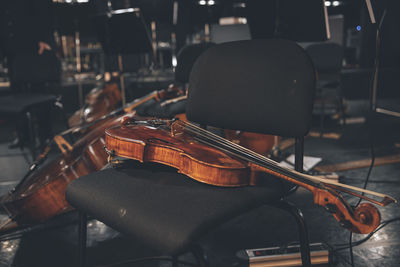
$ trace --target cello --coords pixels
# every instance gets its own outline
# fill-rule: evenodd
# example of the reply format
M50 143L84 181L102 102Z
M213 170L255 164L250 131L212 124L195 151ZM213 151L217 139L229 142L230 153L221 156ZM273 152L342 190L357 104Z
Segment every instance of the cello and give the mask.
M83 107L78 110L68 119L68 123L69 127L75 127L90 123L108 114L114 110L117 105L121 102L121 94L117 84L113 83L105 84L104 88L97 87L91 90L87 95L85 99L85 103ZM85 128L85 132L89 130L88 128Z
M134 121L127 117L122 120L120 125L107 129L105 137L106 150L110 157L110 161L114 163L115 156L137 160L141 162L154 162L164 164L178 169L178 171L198 181L212 185L232 187L239 186L254 186L262 184L262 177L259 173L267 173L300 186L312 192L314 199L314 203L323 207L338 221L341 226L355 233L367 234L372 232L379 226L381 217L379 211L372 203L382 206L398 202L393 198L386 195L332 181L316 176L307 175L281 166L276 162L268 158L188 122L177 120L169 120ZM344 199L341 194L342 192L350 194L371 202L362 204L355 208L351 207ZM355 193L360 192L383 199L377 200Z
M107 155L104 151L105 142L104 135L104 129L120 124L121 119L125 116L131 117L135 116L135 108L144 103L152 99L160 100L173 98L182 93L179 87L170 86L168 89L153 92L141 98L135 100L123 108L115 110L109 114L83 126L77 126L69 129L54 137L54 141L59 147L62 153L54 159L44 164L43 164L50 149L50 144L45 150L36 162L31 166L30 170L19 183L18 185L5 195L0 198L0 204L3 209L8 215L9 219L0 226L0 231L8 230L24 226L43 222L57 215L68 211L72 209L65 199L65 191L69 183L73 180L79 177L101 169L108 165ZM94 128L72 145L68 144L62 136L68 133L80 132L88 127Z

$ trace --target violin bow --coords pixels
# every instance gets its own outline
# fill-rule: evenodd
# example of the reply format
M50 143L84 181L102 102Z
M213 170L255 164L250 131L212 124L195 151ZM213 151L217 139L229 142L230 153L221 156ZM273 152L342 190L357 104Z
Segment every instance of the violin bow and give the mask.
M189 132L196 134L197 140L238 157L249 162L249 166L255 171L263 171L291 182L307 189L313 193L314 197L314 203L324 207L329 212L330 212L341 225L353 232L365 234L371 232L379 226L381 217L378 209L370 203L363 203L357 207L353 208L344 200L340 193L341 192L352 195L381 206L385 206L391 203L397 203L397 200L390 196L365 189L339 183L321 177L308 175L282 166L277 162L253 151L243 147L189 122L175 120L170 125L171 135L178 133L180 128ZM362 195L367 194L382 198L382 200L378 201ZM249 184L255 184L253 180ZM362 194L355 193L360 191Z

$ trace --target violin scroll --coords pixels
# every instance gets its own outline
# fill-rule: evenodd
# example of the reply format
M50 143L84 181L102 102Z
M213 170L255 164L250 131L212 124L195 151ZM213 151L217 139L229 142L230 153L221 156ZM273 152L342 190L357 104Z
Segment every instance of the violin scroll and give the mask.
M381 216L379 210L373 205L369 203L363 203L354 209L355 208L350 207L340 194L332 190L318 190L319 192L314 192L314 202L319 205L323 206L329 213L331 213L341 226L355 233L364 234L370 233L376 229L379 225L381 220Z
M377 228L379 226L381 218L379 210L376 207L369 203L362 203L355 209L354 216L357 220L361 222L365 225L369 225L369 226L374 229L369 232L371 232Z
M163 90L157 91L156 97L155 98L158 102L165 99L170 99L178 96L185 95L185 90L184 90L179 86L172 84L168 87L169 88Z

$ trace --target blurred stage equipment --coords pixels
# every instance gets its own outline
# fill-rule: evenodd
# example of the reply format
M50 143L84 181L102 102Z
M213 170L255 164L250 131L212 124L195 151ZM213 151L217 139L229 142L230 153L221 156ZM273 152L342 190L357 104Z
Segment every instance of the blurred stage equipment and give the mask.
M392 87L396 82L390 83L389 79L395 75L399 72L398 68L398 64L396 64L396 67L391 69L391 66L381 66L381 57L383 57L380 52L381 52L382 42L382 37L381 33L383 24L388 12L395 12L399 10L400 6L396 1L389 2L389 0L385 5L384 9L379 22L376 29L376 36L375 59L374 74L372 83L372 87L370 93L370 110L373 112L395 117L400 118L400 109L399 105L396 100L392 103L387 103L378 107L377 94L378 96L378 87L383 87L388 86ZM373 7L370 0L366 0L366 3L368 10L370 18L372 24L376 24L374 12ZM395 80L397 81L398 77L396 75ZM390 41L392 42L396 39L392 39ZM397 56L391 51L393 53L393 57ZM386 83L383 81L386 80Z
M368 10L370 18L372 24L376 24L376 21L374 13L371 2L371 0L365 0Z
M300 42L324 41L330 39L330 34L327 10L324 0L311 1L305 0L300 1L282 0L267 0L263 1L255 0L248 0L247 4L248 18L251 33L253 39L264 38L270 38L275 37L288 39Z
M82 52L81 45L81 39L85 37L93 37L93 29L90 18L91 16L91 7L88 1L57 1L55 5L56 20L58 33L62 36L63 55L68 56L69 54L66 36L73 36L74 40L75 54L75 65L76 71L74 78L78 86L78 90L79 106L82 107L84 102L82 79L83 79L82 71L81 52Z
M153 51L153 60L155 59L152 35L145 21L140 8L136 5L131 5L130 1L107 1L107 9L102 12L98 12L95 17L95 22L97 33L105 54L108 55L116 55L118 59L118 66L120 81L122 103L123 107L126 103L126 89L124 77L124 65L122 57L122 54L139 54Z

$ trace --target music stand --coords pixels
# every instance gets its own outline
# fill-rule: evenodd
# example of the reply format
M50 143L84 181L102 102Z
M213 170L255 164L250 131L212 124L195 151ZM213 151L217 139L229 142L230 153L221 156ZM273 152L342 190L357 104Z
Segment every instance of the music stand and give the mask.
M118 59L118 66L120 74L121 93L122 99L122 104L125 105L126 101L125 86L123 74L124 68L122 58L122 54L138 54L150 52L152 51L152 46L151 44L152 40L151 35L144 21L139 8L123 8L125 9L110 10L105 13L96 15L95 22L98 38L102 45L104 51L106 55L117 55Z
M81 77L82 70L81 57L81 40L83 36L86 37L92 38L95 36L92 24L90 18L91 10L92 6L88 3L61 3L57 2L55 5L56 21L56 27L58 32L62 35L70 36L74 36L75 48L76 67L77 75L74 75L78 85L78 90L79 104L81 108L83 105L83 89Z
M380 72L380 62L379 58L380 46L381 43L379 39L381 38L381 32L380 32L383 21L387 13L384 13L378 26L377 25L377 30L376 39L377 37L376 46L376 51L375 68L372 85L372 89L370 91L370 110L373 112L391 116L394 117L400 118L400 112L392 110L392 107L383 107L385 106L378 107L377 99L378 89L378 80ZM376 25L375 13L372 5L370 0L365 0L369 15L371 23Z
M284 38L299 42L307 42L324 41L330 39L330 33L327 9L325 5L325 0L312 1L308 0L266 0L262 1L256 0L248 0L248 21L253 39L264 38Z

